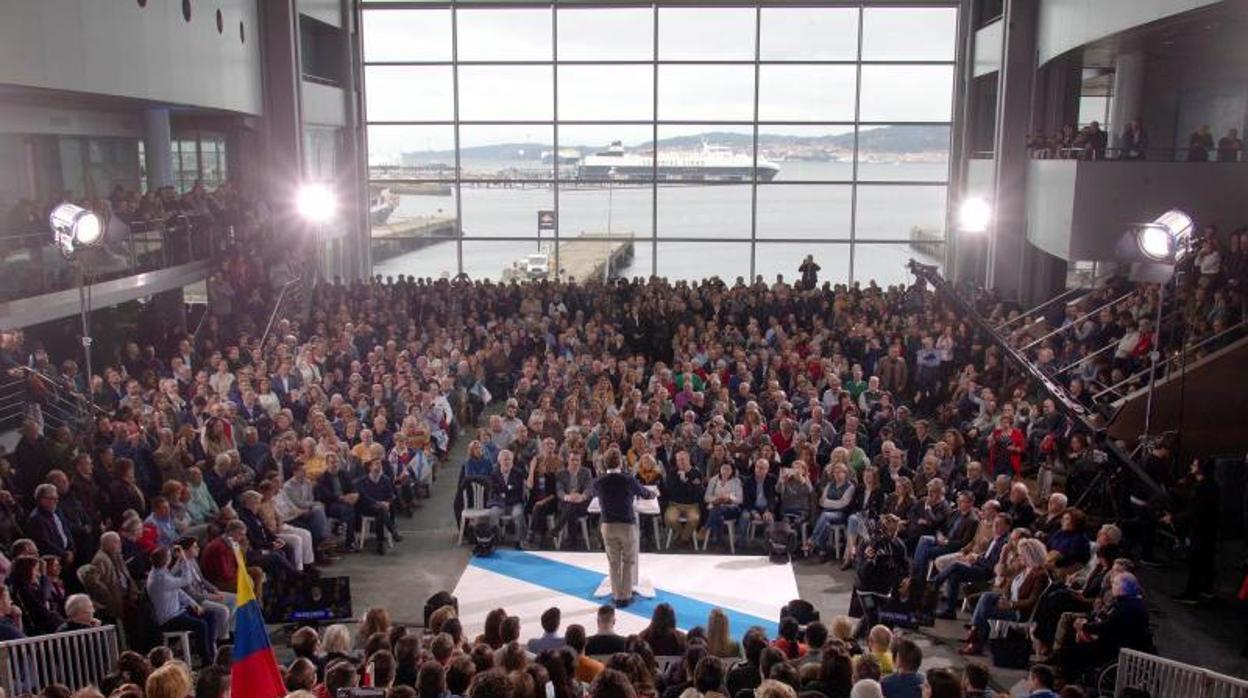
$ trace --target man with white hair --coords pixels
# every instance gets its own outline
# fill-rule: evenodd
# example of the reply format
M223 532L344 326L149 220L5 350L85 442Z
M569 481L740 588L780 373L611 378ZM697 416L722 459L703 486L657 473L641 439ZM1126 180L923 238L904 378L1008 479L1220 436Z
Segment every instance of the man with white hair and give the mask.
M57 628L57 632L87 629L99 626L101 622L94 617L95 605L87 594L79 593L68 596L65 603L66 621Z
M851 690L850 698L885 698L880 683L873 679L862 679L855 683Z

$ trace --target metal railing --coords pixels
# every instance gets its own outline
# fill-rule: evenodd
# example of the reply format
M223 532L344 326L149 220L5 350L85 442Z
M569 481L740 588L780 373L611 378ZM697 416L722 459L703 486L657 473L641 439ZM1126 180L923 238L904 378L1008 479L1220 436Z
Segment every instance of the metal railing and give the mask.
M104 246L90 250L91 278L96 282L147 272L211 258L224 234L218 221L208 214L178 214L161 219L130 221L126 227L126 235L119 237L106 237ZM78 276L53 243L51 232L40 231L0 235L0 264L4 274L0 278L0 302L74 288Z
M1121 649L1119 655L1113 695L1122 695L1127 688L1144 689L1150 696L1193 698L1248 698L1248 681L1187 664L1129 649Z
M284 284L280 290L277 299L266 323L264 331L260 340L260 346L264 347L274 325L289 301L302 300L302 298L296 299L297 292L302 292L305 279L304 275L299 275Z
M106 626L0 642L0 686L9 697L25 693L38 693L50 684L61 684L74 691L95 684L114 669L119 655L119 640L115 625Z
M67 426L75 430L88 427L95 416L106 413L85 396L70 389L65 385L29 367L20 366L13 370L19 375L5 374L0 380L0 432L18 428L25 419L33 419L40 423L44 430Z
M1248 327L1248 321L1242 321L1173 353L1162 361L1152 364L1093 394L1092 398L1096 401L1109 394L1116 399L1126 396L1119 389L1137 382L1146 385L1146 378L1150 373L1154 373L1154 380L1167 380L1175 369L1183 370L1185 357L1215 342L1224 340L1231 341Z

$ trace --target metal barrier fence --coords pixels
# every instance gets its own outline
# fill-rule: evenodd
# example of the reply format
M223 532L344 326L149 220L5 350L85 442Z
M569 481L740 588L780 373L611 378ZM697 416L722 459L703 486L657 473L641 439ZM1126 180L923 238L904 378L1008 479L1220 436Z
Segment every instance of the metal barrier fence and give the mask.
M105 676L114 670L119 653L118 633L114 625L105 626L0 642L0 685L9 697L25 693L38 693L48 685L61 684L75 690L97 683Z
M1145 689L1149 695L1161 698L1179 697L1186 698L1248 698L1248 681L1217 673L1201 668L1129 649L1121 649L1115 681L1114 696L1121 695L1124 690L1130 688Z

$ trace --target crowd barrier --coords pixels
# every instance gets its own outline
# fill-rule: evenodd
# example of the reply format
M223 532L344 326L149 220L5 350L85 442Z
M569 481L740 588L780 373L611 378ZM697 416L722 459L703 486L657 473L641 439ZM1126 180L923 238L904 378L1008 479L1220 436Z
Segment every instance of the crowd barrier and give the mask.
M112 624L98 627L0 642L0 686L9 697L25 693L38 693L50 684L62 684L73 691L97 683L114 669L119 655L119 642L116 628Z
M1217 673L1209 670L1129 649L1120 650L1116 676L1114 695L1120 695L1127 688L1145 689L1149 695L1158 697L1207 698L1248 698L1248 681Z

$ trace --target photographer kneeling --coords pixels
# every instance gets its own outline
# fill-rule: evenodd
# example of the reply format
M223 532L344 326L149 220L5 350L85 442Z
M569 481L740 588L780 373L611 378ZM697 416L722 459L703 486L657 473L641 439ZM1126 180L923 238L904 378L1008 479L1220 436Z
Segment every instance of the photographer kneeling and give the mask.
M856 609L861 612L861 619L855 631L855 637L864 638L868 630L878 623L879 609L897 599L900 585L909 571L905 544L900 538L901 521L896 515L886 514L876 524L868 524L867 528L870 533L869 542L859 550L853 599L851 603L851 616Z

